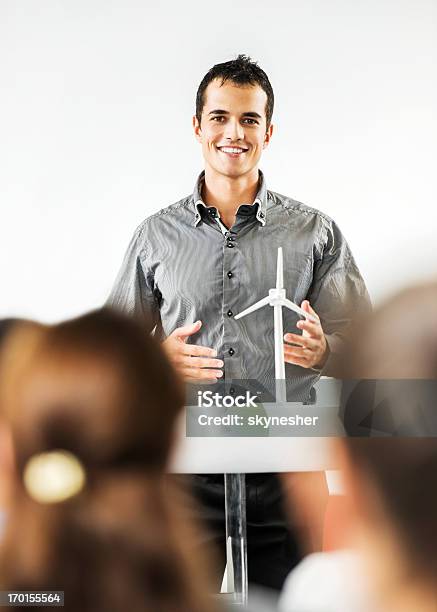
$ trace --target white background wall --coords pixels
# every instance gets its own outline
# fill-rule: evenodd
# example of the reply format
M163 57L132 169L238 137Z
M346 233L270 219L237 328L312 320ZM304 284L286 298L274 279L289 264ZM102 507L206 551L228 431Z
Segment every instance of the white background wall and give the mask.
M242 52L250 54L270 75L277 101L274 117L276 132L262 164L270 187L331 214L346 234L375 302L397 288L424 278L437 278L437 115L437 2L430 0L271 0L240 0L165 2L154 3L137 0L0 0L0 316L19 315L54 321L102 304L108 293L133 230L143 218L189 193L202 164L200 151L191 131L195 92L201 77L212 65Z

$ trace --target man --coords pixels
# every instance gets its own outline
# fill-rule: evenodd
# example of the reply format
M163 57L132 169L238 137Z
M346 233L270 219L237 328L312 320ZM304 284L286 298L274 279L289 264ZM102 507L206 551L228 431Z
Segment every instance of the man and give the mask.
M346 242L332 220L322 213L284 196L267 190L264 177L258 167L263 150L269 145L273 132L272 117L274 102L273 90L266 73L247 57L240 54L237 59L214 66L204 77L198 89L193 127L195 136L202 148L205 165L192 194L146 219L136 231L110 298L112 305L140 315L146 310L151 312L155 333L162 335L167 355L186 381L254 379L269 388L274 382L273 323L272 309L266 308L237 322L233 316L267 294L275 279L277 247L282 246L284 253L284 284L289 298L316 317L317 322L299 321L294 313L284 310L286 376L291 382L314 382L321 372L330 373L352 314L368 304L367 291ZM275 477L263 474L247 477L248 567L250 580L278 589L299 557L294 540L285 528L280 487ZM196 486L198 495L209 510L206 516L218 539L224 537L223 476L198 477Z

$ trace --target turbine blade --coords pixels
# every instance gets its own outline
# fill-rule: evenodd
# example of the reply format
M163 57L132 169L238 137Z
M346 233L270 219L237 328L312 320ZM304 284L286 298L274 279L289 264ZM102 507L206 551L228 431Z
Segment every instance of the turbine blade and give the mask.
M278 247L277 264L277 275L276 288L279 289L283 289L283 256L282 247Z
M281 300L281 301L284 306L297 313L309 320L316 323L319 321L312 314L308 313L294 303L288 299L287 298L283 300Z
M265 305L269 304L270 300L270 296L267 296L241 312L241 313L235 315L234 319L238 319L243 317L252 312L264 306Z

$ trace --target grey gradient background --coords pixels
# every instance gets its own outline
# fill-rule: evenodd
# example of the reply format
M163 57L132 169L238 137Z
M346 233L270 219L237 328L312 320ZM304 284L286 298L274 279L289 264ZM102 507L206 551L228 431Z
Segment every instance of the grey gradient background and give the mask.
M290 1L226 0L216 4L197 1L150 3L133 0L40 0L0 0L0 316L19 315L54 321L100 305L106 298L134 229L142 219L190 192L203 161L192 132L191 125L196 87L209 66L244 52L253 56L270 75L277 101L274 116L276 131L262 163L269 187L331 214L346 235L375 302L410 282L437 277L437 154L437 2L429 0L334 0Z

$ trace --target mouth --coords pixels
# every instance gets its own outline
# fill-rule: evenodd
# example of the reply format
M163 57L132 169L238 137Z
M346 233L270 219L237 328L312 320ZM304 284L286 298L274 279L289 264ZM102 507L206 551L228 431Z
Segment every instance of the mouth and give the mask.
M224 154L232 158L237 158L243 154L247 152L247 148L240 147L222 146L218 146L217 149Z

